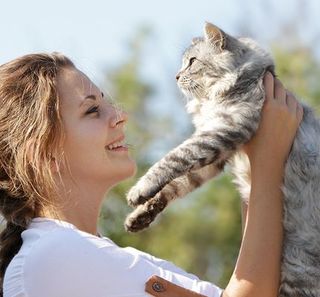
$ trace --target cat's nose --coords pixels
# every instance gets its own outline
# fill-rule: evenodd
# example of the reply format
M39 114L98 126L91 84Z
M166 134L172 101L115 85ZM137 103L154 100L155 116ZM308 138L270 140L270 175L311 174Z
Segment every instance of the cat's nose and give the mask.
M181 72L177 73L176 78L177 82L178 81L180 77L180 73Z

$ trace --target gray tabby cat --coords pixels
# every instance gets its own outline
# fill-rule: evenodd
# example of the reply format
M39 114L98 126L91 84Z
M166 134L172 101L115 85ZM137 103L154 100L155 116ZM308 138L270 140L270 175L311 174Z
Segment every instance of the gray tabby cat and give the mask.
M182 197L221 172L228 161L236 176L236 181L244 200L248 199L250 191L249 163L245 157L240 155L239 150L253 135L257 129L264 98L263 77L267 70L273 72L274 62L268 53L262 49L253 40L242 38L236 39L208 22L204 31L204 38L194 39L192 45L184 52L182 69L177 76L178 85L185 95L190 98L187 104L187 109L193 116L193 121L196 129L192 136L170 152L152 167L148 171L128 193L127 198L130 205L137 208L126 219L125 225L128 231L137 231L147 227L171 200ZM320 296L320 128L320 124L310 107L303 105L304 117L297 134L286 164L283 189L284 197L284 227L285 235L283 251L281 283L279 296L286 297Z

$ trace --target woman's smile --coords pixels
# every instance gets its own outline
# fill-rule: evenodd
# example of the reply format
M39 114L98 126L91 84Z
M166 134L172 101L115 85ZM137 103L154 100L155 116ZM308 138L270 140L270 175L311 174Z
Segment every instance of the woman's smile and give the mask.
M135 171L135 164L134 160L130 158L125 140L124 127L127 121L127 114L113 105L103 94L95 84L84 74L76 69L64 69L60 74L58 80L58 88L62 103L62 117L65 122L66 140L64 144L64 151L68 161L72 174L80 182L84 183L85 180L100 181L107 188L120 181L133 175ZM101 147L105 149L101 155Z
M113 152L128 152L128 148L125 142L125 136L123 135L117 138L117 139L113 141L105 147L106 149L107 150Z

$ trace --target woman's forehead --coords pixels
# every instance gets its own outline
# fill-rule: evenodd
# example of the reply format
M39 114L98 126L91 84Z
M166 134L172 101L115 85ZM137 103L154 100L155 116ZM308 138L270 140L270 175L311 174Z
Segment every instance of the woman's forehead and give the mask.
M62 102L62 104L80 104L83 99L88 95L93 94L100 94L99 90L95 84L82 72L75 68L65 68L59 73L57 83L58 92Z

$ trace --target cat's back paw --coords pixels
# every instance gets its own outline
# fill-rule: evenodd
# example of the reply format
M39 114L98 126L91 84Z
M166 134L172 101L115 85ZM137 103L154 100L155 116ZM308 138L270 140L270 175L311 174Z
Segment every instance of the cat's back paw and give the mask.
M139 205L132 213L128 215L126 219L124 224L126 231L133 232L137 232L142 230L148 227L152 221L151 217L149 215L145 210L145 209L144 205Z
M131 213L127 217L124 224L126 230L132 232L137 232L146 228L153 222L156 217L167 205L167 201L160 196L162 195L157 195L142 205L140 205Z

